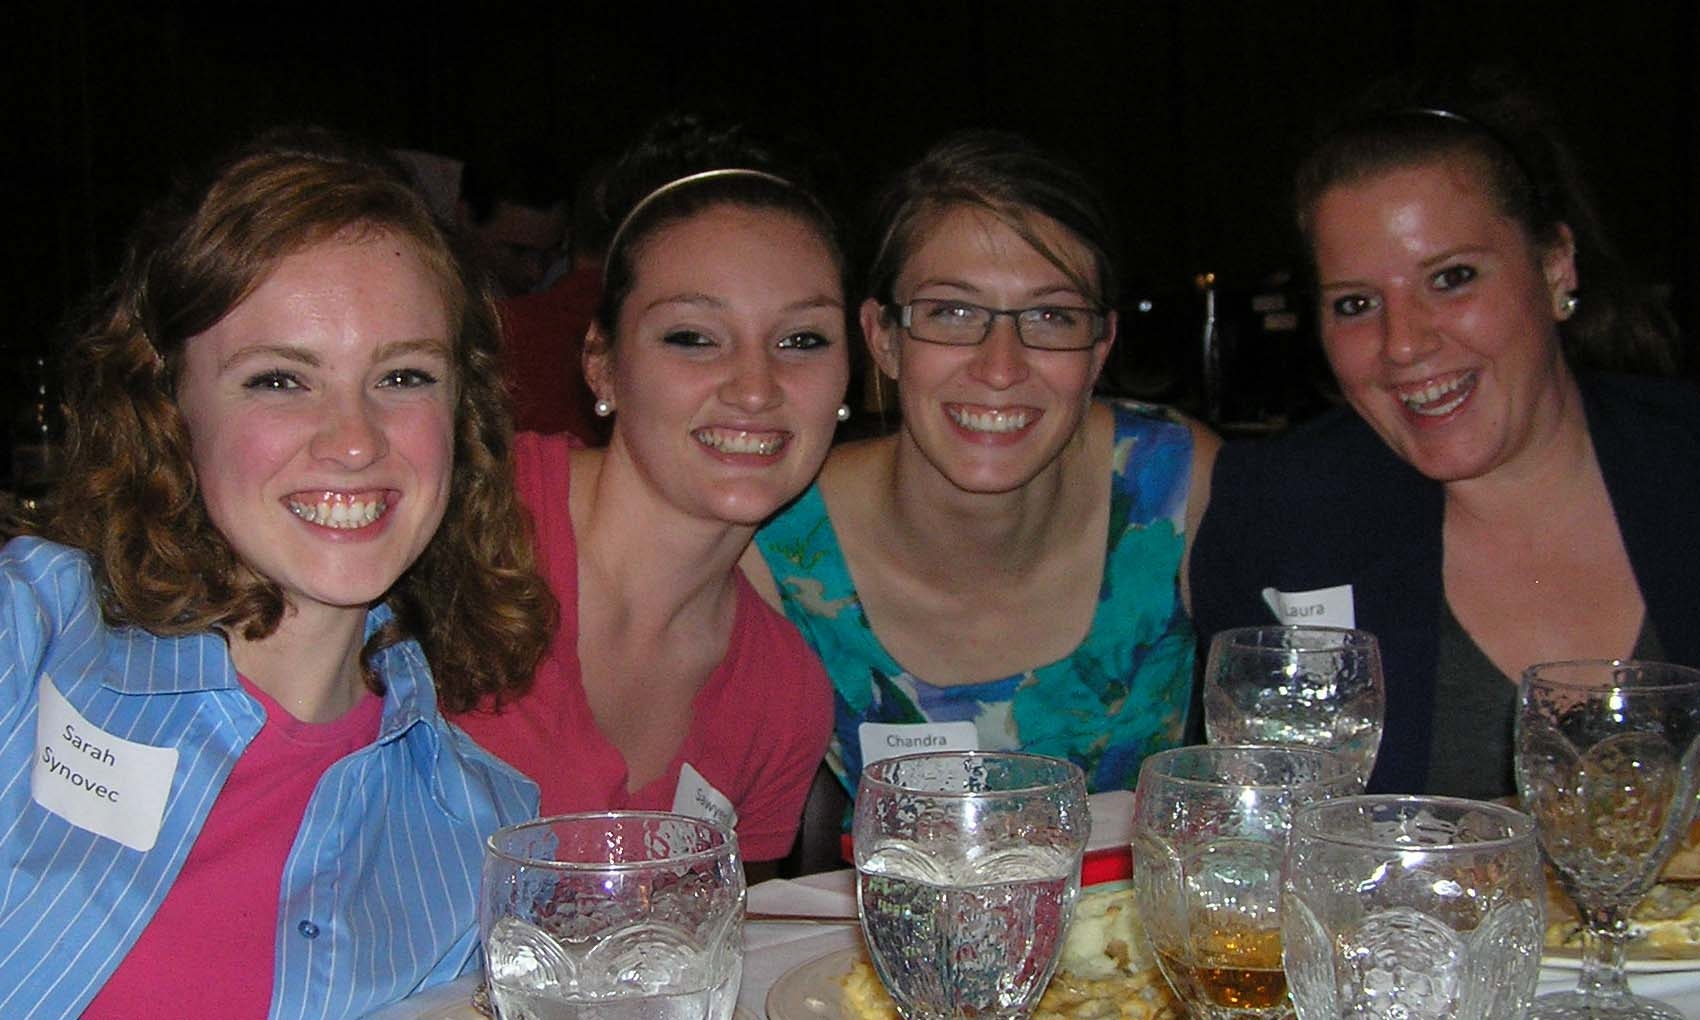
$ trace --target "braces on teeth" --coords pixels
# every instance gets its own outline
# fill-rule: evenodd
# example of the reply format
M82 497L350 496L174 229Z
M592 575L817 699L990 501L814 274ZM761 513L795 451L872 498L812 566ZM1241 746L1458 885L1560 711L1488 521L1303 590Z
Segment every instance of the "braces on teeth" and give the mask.
M382 499L348 502L333 504L325 500L314 503L288 502L289 509L298 517L310 523L335 529L349 529L367 526L379 518L388 507Z

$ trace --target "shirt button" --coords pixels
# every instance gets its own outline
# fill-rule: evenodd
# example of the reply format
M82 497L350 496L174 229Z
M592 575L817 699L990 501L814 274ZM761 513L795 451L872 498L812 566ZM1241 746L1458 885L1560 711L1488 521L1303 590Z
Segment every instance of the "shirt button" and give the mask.
M307 939L316 939L320 933L319 926L310 921L304 920L297 925L300 934Z

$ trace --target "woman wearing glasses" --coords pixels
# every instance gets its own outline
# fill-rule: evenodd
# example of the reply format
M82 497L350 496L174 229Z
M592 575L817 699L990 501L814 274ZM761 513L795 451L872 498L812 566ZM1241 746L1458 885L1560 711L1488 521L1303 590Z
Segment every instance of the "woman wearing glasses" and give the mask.
M1095 191L1080 175L1015 136L966 132L944 141L898 178L882 201L877 248L860 317L871 354L884 374L897 380L903 425L895 435L837 447L816 484L757 535L761 562L746 556L746 566L821 654L835 687L836 720L827 762L851 793L863 763L893 754L944 748L1021 749L1073 759L1084 768L1093 789L1129 788L1144 755L1181 741L1191 685L1194 644L1182 587L1187 540L1200 513L1217 440L1204 430L1150 406L1093 401L1093 388L1114 340L1116 291L1111 224Z

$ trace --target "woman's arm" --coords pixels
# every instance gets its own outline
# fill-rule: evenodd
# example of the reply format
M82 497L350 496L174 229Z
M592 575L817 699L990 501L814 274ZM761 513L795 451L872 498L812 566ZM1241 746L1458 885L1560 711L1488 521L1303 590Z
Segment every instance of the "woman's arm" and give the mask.
M1191 613L1190 558L1194 539L1202 522L1209 500L1214 464L1222 443L1219 437L1201 422L1189 418L1185 420L1192 433L1193 451L1187 504L1185 545L1180 570L1180 585L1183 604Z

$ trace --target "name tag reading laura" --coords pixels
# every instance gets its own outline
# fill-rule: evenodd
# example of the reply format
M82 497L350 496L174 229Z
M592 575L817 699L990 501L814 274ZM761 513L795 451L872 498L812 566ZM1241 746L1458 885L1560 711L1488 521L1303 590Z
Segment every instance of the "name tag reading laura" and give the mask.
M1283 625L1310 625L1349 628L1355 628L1355 609L1352 585L1346 584L1303 592L1281 592L1271 587L1262 588L1263 599Z
M674 813L717 823L729 829L735 829L737 818L735 808L731 801L707 781L689 762L682 765L672 809Z
M84 718L44 675L40 681L36 752L31 775L31 796L38 805L78 827L112 839L140 852L153 848L161 828L164 809L179 757L178 750L137 743L107 733Z
M966 751L978 749L978 734L974 723L968 721L903 724L864 722L857 728L863 765L900 755L938 751Z

